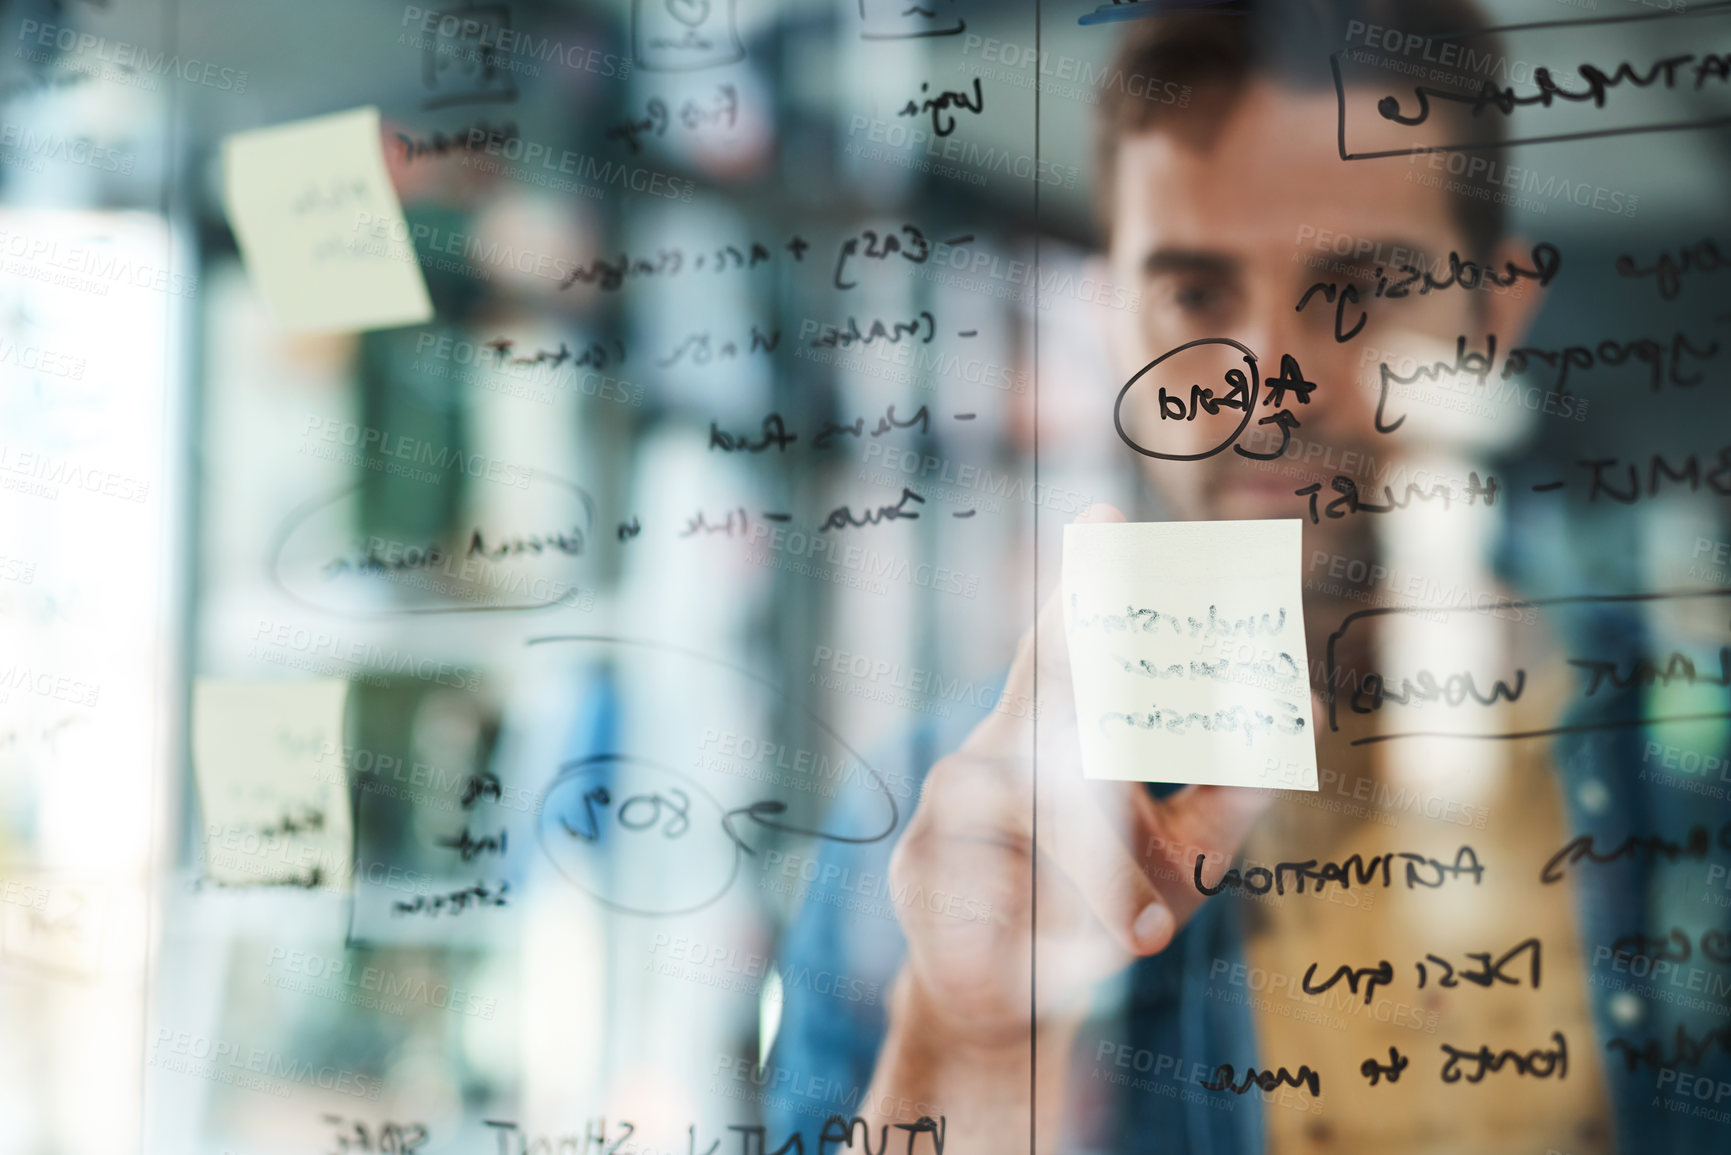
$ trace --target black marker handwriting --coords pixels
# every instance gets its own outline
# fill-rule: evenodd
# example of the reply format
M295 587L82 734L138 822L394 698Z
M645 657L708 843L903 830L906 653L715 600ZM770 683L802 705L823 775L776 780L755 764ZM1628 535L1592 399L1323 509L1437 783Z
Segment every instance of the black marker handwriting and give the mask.
M1186 665L1182 663L1163 664L1145 659L1132 660L1116 655L1112 656L1126 672L1160 680L1188 677L1195 680L1237 681L1247 679L1264 679L1295 682L1305 674L1290 653L1281 652L1275 655L1275 661L1234 661L1225 657L1214 663L1193 660Z
M425 913L435 916L448 911L453 914L459 914L468 909L472 901L476 908L490 905L496 907L507 906L508 881L500 880L495 890L480 882L473 886L439 895L418 895L411 901L394 901L392 915Z
M1262 383L1255 356L1246 346L1227 338L1201 338L1186 343L1164 353L1139 370L1120 391L1114 409L1114 423L1122 440L1141 455L1168 460L1199 460L1217 455L1231 445L1239 455L1254 460L1272 460L1284 454L1300 421L1289 407L1260 418L1258 425L1273 425L1282 431L1281 443L1270 453L1253 452L1236 443L1248 427L1264 383L1269 390L1264 407L1282 406L1289 391L1299 404L1308 404L1317 383L1307 380L1294 355L1282 354L1279 376ZM1229 388L1223 397L1217 397L1213 390L1192 384L1187 409L1183 396L1171 396L1162 385L1157 394L1161 421L1193 421L1201 412L1213 416L1223 408L1237 410L1245 414L1236 427L1222 442L1203 452L1192 454L1168 454L1140 445L1124 428L1122 414L1125 397L1142 377L1172 357L1193 347L1223 345L1239 351L1250 374L1247 380L1243 369L1231 368L1222 375Z
M739 101L737 90L733 84L720 84L709 106L700 105L695 99L687 99L680 107L676 121L688 131L695 131L712 125L731 130L737 123ZM645 133L664 138L674 118L661 98L653 97L645 104L646 114L642 119L629 119L607 130L606 139L624 141L632 154L641 152L640 137Z
M496 836L485 836L479 839L472 838L466 825L456 837L448 837L436 839L436 845L457 851L464 862L468 862L478 855L489 853L495 853L502 856L506 853L508 832L503 830Z
M1382 268L1376 269L1377 287L1368 299L1356 283L1316 282L1307 289L1296 306L1296 311L1303 312L1316 294L1321 293L1324 302L1336 305L1334 334L1337 342L1346 343L1357 337L1368 321L1370 299L1400 299L1412 295L1413 285L1418 284L1417 296L1453 288L1469 290L1512 286L1521 279L1534 280L1542 287L1548 286L1560 270L1560 252L1553 244L1541 243L1532 248L1531 267L1524 269L1511 260L1504 262L1505 274L1499 274L1492 265L1461 259L1458 252L1451 251L1448 259L1449 269L1446 279L1437 279L1427 266L1409 263L1397 267L1396 271L1406 275L1392 284ZM1350 328L1346 327L1348 305L1358 305L1361 314Z
M591 344L578 353L573 353L563 340L557 350L539 349L533 355L514 356L515 340L499 336L485 343L485 347L493 351L496 365L526 366L549 365L556 369L569 360L574 367L606 368L613 358L622 364L625 360L625 351L622 343L616 339L611 347L598 343Z
M787 432L783 418L776 412L763 418L761 439L754 443L747 434L733 434L722 431L712 420L709 449L727 452L761 453L773 447L779 451L785 451L787 445L798 440L799 434ZM899 429L916 429L921 433L929 433L930 411L923 405L905 420L897 416L895 404L890 404L868 435L875 438ZM810 443L816 449L826 448L837 438L843 436L861 437L867 433L863 416L845 425L826 419Z
M1302 990L1309 995L1319 995L1327 992L1343 979L1347 982L1349 992L1356 995L1361 981L1365 984L1364 998L1366 1006L1370 1005L1376 988L1391 983L1394 976L1393 966L1385 959L1374 967L1353 968L1344 964L1338 967L1331 976L1319 983L1312 983L1319 963L1312 962L1301 980Z
M1368 1081L1370 1086L1376 1086L1384 1076L1392 1083L1399 1081L1400 1074L1410 1065L1410 1061L1394 1046L1389 1047L1390 1062L1386 1065L1380 1063L1373 1057L1365 1059L1360 1066L1360 1072Z
M1071 594L1071 626L1077 630L1098 628L1107 633L1130 632L1133 625L1143 633L1154 633L1163 620L1174 637L1185 636L1195 639L1250 637L1277 635L1284 630L1287 620L1286 609L1280 609L1274 619L1267 613L1239 618L1222 618L1216 605L1210 605L1206 622L1191 615L1179 616L1144 607L1126 606L1123 614L1101 613L1087 616L1080 608L1079 595Z
M892 403L869 434L875 438L898 429L918 428L921 433L929 432L929 414L926 406L922 405L914 414L904 421L896 416L895 407ZM850 425L842 425L826 420L823 427L813 440L814 448L826 448L837 436L848 435L858 438L862 434L864 417L858 418Z
M1665 936L1650 936L1638 931L1618 936L1606 953L1617 960L1624 961L1646 958L1652 961L1678 963L1690 961L1694 948L1691 938L1683 928L1673 926ZM1731 963L1731 934L1719 929L1702 931L1699 940L1699 950L1702 957L1714 963Z
M819 335L808 344L813 348L849 348L857 344L870 344L881 340L892 344L901 342L904 337L914 337L921 343L930 344L935 335L935 321L930 311L922 311L907 321L893 321L887 330L882 319L873 319L868 330L862 334L855 318L850 314L845 327L824 324ZM921 337L922 322L925 336Z
M1293 735L1303 731L1307 720L1291 702L1278 699L1274 706L1291 716L1278 719L1275 715L1237 705L1217 710L1211 713L1162 709L1156 704L1146 713L1109 712L1101 715L1097 724L1104 733L1109 723L1144 730L1159 730L1178 735L1190 734L1192 725L1197 725L1205 733L1241 733L1248 749L1258 735L1266 736L1276 732Z
M1468 1083L1477 1083L1506 1065L1512 1065L1517 1075L1539 1078L1567 1078L1567 1041L1561 1032L1553 1031L1551 1037L1556 1043L1555 1050L1534 1049L1523 1055L1510 1049L1495 1053L1486 1045L1475 1051L1465 1051L1447 1044L1440 1045L1443 1052L1450 1057L1441 1070L1442 1082L1457 1083L1464 1077ZM1463 1061L1477 1063L1471 1073L1466 1073L1458 1067Z
M1244 1095L1253 1085L1264 1092L1272 1091L1283 1085L1307 1088L1312 1096L1320 1095L1320 1075L1307 1066L1301 1065L1296 1075L1282 1066L1276 1071L1259 1071L1253 1067L1247 1067L1241 1085L1231 1086L1236 1070L1231 1064L1222 1064L1216 1068L1213 1082L1199 1082L1200 1086L1210 1091L1229 1090L1238 1095Z
M1583 696L1590 697L1597 693L1602 683L1607 680L1613 688L1620 690L1636 686L1645 687L1657 684L1667 687L1675 680L1687 685L1706 684L1724 687L1731 686L1731 645L1719 648L1719 676L1699 675L1694 662L1682 653L1674 651L1669 655L1662 670L1654 659L1645 655L1632 660L1626 673L1619 673L1619 662L1600 659L1569 658L1567 663L1585 670L1591 677Z
M1229 888L1241 888L1258 895L1267 893L1272 888L1278 896L1286 893L1286 872L1291 872L1296 881L1295 893L1305 893L1305 880L1315 880L1315 893L1322 893L1327 883L1334 882L1343 889L1374 884L1380 872L1380 884L1385 890L1391 887L1391 868L1397 858L1406 859L1404 877L1406 888L1410 890L1417 886L1438 889L1451 878L1457 879L1463 874L1471 874L1475 886L1481 884L1484 868L1472 847L1464 845L1458 849L1453 864L1411 852L1396 852L1374 855L1367 864L1358 853L1342 861L1325 863L1319 868L1315 859L1278 863L1273 870L1259 866L1246 869L1241 876L1237 868L1229 869L1216 886L1210 887L1202 882L1202 869L1207 856L1199 853L1195 862L1194 885L1200 893L1211 896ZM1434 872L1434 880L1421 877L1420 868L1427 867ZM1263 876L1259 887L1254 877L1258 873Z
M1657 497L1662 489L1671 487L1661 481L1679 485L1686 484L1690 492L1699 492L1704 480L1708 488L1721 496L1731 496L1731 444L1718 449L1710 464L1716 462L1716 467L1703 472L1701 458L1693 453L1684 456L1679 464L1674 465L1660 453L1651 454L1643 493L1641 470L1633 461L1627 464L1627 485L1620 488L1608 472L1623 463L1616 457L1576 460L1574 464L1588 472L1586 501L1596 503L1603 497L1620 504L1632 505L1647 497ZM1534 492L1550 492L1568 488L1569 482L1565 479L1532 485Z
M1445 482L1438 482L1427 491L1415 482L1409 482L1402 497L1396 498L1391 486L1383 486L1384 504L1376 505L1365 501L1360 495L1357 483L1348 475L1336 475L1329 484L1340 496L1333 499L1319 513L1317 496L1322 488L1321 483L1313 483L1293 491L1295 495L1309 497L1308 512L1313 524L1320 524L1321 518L1340 519L1352 514L1387 514L1408 508L1415 498L1427 504L1440 500L1443 509L1448 509L1457 496L1456 491ZM1485 506L1493 506L1501 485L1494 476L1487 475L1489 481L1482 481L1477 471L1471 471L1466 486L1457 494L1469 506L1474 506L1481 497Z
M324 830L325 815L322 810L302 804L297 815L284 812L275 822L258 827L258 833L265 837L277 837L292 836L303 833L315 833Z
M459 805L466 810L471 808L477 800L488 798L496 802L502 802L502 785L496 774L489 770L485 770L477 774L472 774L466 783Z
M1519 986L1520 979L1504 972L1504 968L1524 951L1530 951L1529 987L1536 990L1541 986L1541 942L1536 938L1527 938L1492 961L1490 952L1468 952L1465 957L1479 963L1479 970L1462 969L1457 973L1453 964L1434 954L1426 954L1425 960L1444 969L1436 985L1447 988L1454 988L1463 980L1487 989L1498 982ZM1419 981L1418 986L1422 989L1427 985L1428 973L1425 962L1418 962Z
M956 108L976 114L983 112L983 95L980 77L975 77L973 81L973 97L971 103L966 91L945 91L935 98L927 98L922 103L910 99L899 112L898 116L916 116L925 111L930 111L934 135L945 138L955 131L957 117L952 113L947 119L942 115L947 109ZM921 93L929 92L929 84L921 83Z
M919 519L919 513L905 508L909 500L924 504L925 499L913 490L904 487L900 498L895 504L879 506L876 510L868 510L856 517L848 506L839 506L829 514L820 530L842 529L867 526L902 519Z
M1620 1051L1630 1072L1636 1071L1643 1061L1658 1069L1699 1066L1714 1045L1731 1054L1731 1025L1723 1025L1704 1032L1700 1038L1693 1037L1684 1024L1678 1024L1675 1029L1673 1052L1667 1057L1656 1039L1649 1039L1637 1049L1631 1041L1618 1037L1607 1041L1607 1050Z
M667 357L656 360L659 367L670 367L688 356L691 364L704 365L715 359L735 359L742 354L738 342L731 339L721 342L712 352L709 331L690 334ZM775 352L781 336L779 329L774 329L768 334L763 334L753 323L746 354Z
M597 1148L596 1155L615 1155L637 1130L632 1122L620 1120L624 1133L608 1145L605 1118L586 1120L582 1137L574 1133L557 1137L559 1149L576 1148L587 1152L591 1144ZM922 1115L913 1123L880 1124L880 1144L874 1155L889 1155L888 1132L892 1127L908 1133L906 1155L915 1155L915 1141L919 1135L930 1135L934 1155L942 1155L947 1132L947 1117L941 1114L935 1119ZM802 1155L807 1149L801 1134L795 1130L778 1148L767 1145L768 1129L761 1125L727 1125L727 1130L740 1133L739 1155ZM552 1151L555 1137L546 1135L529 1136L519 1133L519 1125L512 1120L482 1119L484 1125L494 1129L498 1139L498 1155L526 1155L530 1152ZM815 1150L821 1154L831 1146L850 1147L857 1130L864 1148L870 1150L870 1127L864 1117L832 1115L823 1122ZM717 1155L721 1142L720 1138L703 1148L696 1138L694 1123L688 1126L688 1155ZM512 1135L518 1136L514 1148L510 1141Z
M729 537L745 534L749 530L750 522L743 506L727 511L725 520L715 525L709 524L703 511L699 511L696 515L688 520L686 528L679 536L683 538L701 534L705 535L724 534Z
M508 142L519 138L516 123L508 122L495 127L483 121L474 126L458 130L450 136L436 130L430 138L414 138L400 132L394 134L404 147L403 160L407 163L424 156L442 156L449 152L458 152L496 149Z
M477 557L495 560L527 554L538 555L554 551L571 557L581 555L585 549L586 536L581 526L573 525L569 532L557 531L544 535L515 536L489 543L479 527L472 531L466 556L472 559Z
M1675 299L1681 290L1681 275L1693 269L1707 273L1731 266L1731 259L1722 255L1711 238L1706 238L1680 250L1680 259L1675 259L1667 252L1662 252L1653 265L1646 268L1637 267L1632 256L1625 254L1619 256L1615 263L1616 272L1623 277L1655 276L1659 295L1666 300Z
M733 434L721 431L716 422L711 421L709 448L728 452L741 451L756 454L764 452L772 447L783 452L788 444L798 440L798 434L787 432L784 420L779 413L771 413L763 418L761 428L762 438L754 444L747 434Z
M346 1127L344 1117L331 1114L322 1114L322 1121L337 1128L334 1138L335 1145L329 1155L345 1155L376 1152L394 1155L418 1155L422 1145L429 1140L429 1132L425 1124L388 1122L378 1125L376 1131L371 1134L361 1120L348 1120L350 1126Z
M1480 694L1470 672L1452 674L1442 686L1438 684L1434 672L1427 670L1418 670L1416 686L1411 679L1402 678L1400 692L1391 691L1386 685L1383 675L1375 672L1367 673L1354 689L1350 702L1353 713L1366 714L1380 710L1386 701L1399 705L1424 704L1442 702L1450 706L1460 706L1470 699L1482 706L1492 706L1501 698L1511 702L1518 700L1524 691L1526 675L1525 669L1517 669L1513 688L1500 680L1494 680L1488 693Z
M1625 858L1637 858L1645 854L1651 862L1661 857L1673 862L1680 858L1703 860L1714 845L1714 837L1705 826L1697 825L1691 828L1681 843L1656 835L1630 835L1614 849L1602 852L1598 850L1593 835L1580 835L1568 842L1548 860L1540 874L1540 882L1548 884L1559 882L1565 876L1557 869L1585 859L1598 864L1612 863ZM1719 849L1731 850L1731 822L1726 822L1718 831L1716 841Z
M933 245L919 228L911 224L903 224L899 230L886 232L881 235L875 230L867 228L844 240L838 248L833 279L834 287L845 290L856 287L857 281L843 281L848 270L848 262L855 257L881 261L898 254L905 260L915 264L924 264L932 254ZM947 239L938 244L951 247L971 242L975 238L968 234Z
M1708 379L1700 370L1683 376L1685 356L1703 362L1717 358L1721 350L1720 342L1707 338L1699 349L1682 331L1673 332L1667 345L1652 337L1602 340L1595 345L1572 345L1560 347L1517 346L1506 353L1499 379L1504 380L1527 370L1531 362L1541 362L1557 372L1546 388L1560 397L1569 397L1568 386L1572 369L1584 372L1622 365L1632 360L1649 367L1648 387L1657 393L1665 384L1685 389L1699 386ZM1386 415L1390 384L1405 385L1437 379L1440 375L1474 377L1480 386L1486 385L1497 358L1497 339L1488 334L1484 353L1468 349L1466 336L1458 336L1454 360L1417 364L1410 374L1397 373L1386 360L1379 365L1380 393L1375 416L1376 430L1387 434L1398 429L1406 416L1388 422Z
M1559 87L1549 68L1538 67L1533 70L1533 81L1538 91L1518 96L1512 86L1499 88L1487 79L1483 81L1477 95L1420 85L1413 88L1418 110L1410 116L1402 113L1399 99L1391 95L1380 99L1376 108L1383 118L1405 126L1421 125L1431 116L1431 99L1469 105L1474 118L1491 106L1507 116L1519 107L1537 105L1549 108L1558 100L1573 103L1591 103L1595 108L1604 109L1608 92L1626 82L1642 89L1657 83L1663 72L1663 87L1668 90L1675 88L1677 69L1694 62L1694 91L1699 91L1709 78L1721 81L1731 80L1731 57L1709 52L1702 56L1693 53L1664 57L1653 62L1645 74L1638 74L1631 63L1622 61L1610 75L1593 64L1582 64L1578 70L1587 88L1573 91Z
M618 291L628 278L679 276L687 268L687 257L683 248L658 249L653 259L642 255L634 257L622 250L617 259L596 258L586 266L575 264L559 283L561 289L568 289L579 283L594 285L603 291ZM774 254L763 244L753 241L744 246L730 244L693 254L689 267L695 271L709 270L718 273L754 268L771 260ZM803 246L796 251L796 260L802 258L804 242L796 236L794 240Z

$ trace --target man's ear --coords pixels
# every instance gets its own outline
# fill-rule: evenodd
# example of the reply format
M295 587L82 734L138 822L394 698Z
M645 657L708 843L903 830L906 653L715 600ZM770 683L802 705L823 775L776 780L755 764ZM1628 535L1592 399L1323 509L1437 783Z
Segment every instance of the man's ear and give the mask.
M1506 291L1494 289L1484 294L1486 331L1496 335L1500 346L1506 351L1522 343L1547 291L1536 280L1519 279ZM1510 261L1518 268L1532 268L1532 244L1519 236L1509 236L1499 243L1490 267L1501 277L1506 276L1506 266Z

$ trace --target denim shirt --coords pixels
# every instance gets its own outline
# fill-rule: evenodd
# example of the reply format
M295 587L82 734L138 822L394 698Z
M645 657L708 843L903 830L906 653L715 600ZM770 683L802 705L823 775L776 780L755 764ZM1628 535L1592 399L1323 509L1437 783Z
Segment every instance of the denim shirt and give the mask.
M1610 862L1575 861L1559 891L1575 895L1592 1008L1620 1151L1725 1151L1731 1144L1731 964L1711 961L1694 948L1689 959L1655 982L1650 960L1614 965L1611 944L1634 931L1662 939L1676 926L1698 945L1703 934L1731 926L1727 873L1710 867L1731 865L1731 800L1658 782L1650 728L1627 721L1656 713L1639 685L1585 700L1566 717L1551 742L1551 764L1561 777L1571 837L1591 836L1601 857L1632 836L1657 835L1683 846L1692 827L1706 827L1711 843L1705 857L1639 851ZM1264 1148L1263 1104L1256 1093L1239 1096L1201 1089L1220 1063L1241 1064L1257 1050L1249 1002L1209 996L1210 966L1244 962L1243 901L1228 892L1207 900L1164 952L1138 961L1101 987L1093 1014L1071 1056L1071 1092L1061 1151L1184 1152L1190 1155L1250 1155ZM886 1026L883 998L853 1004L799 989L788 993L770 1065L782 1082L765 1097L773 1131L815 1130L829 1114L851 1115L865 1098ZM848 914L835 883L815 882L783 943L784 961L794 966L829 967L878 984L885 997L906 950L898 925L886 918ZM1625 614L1587 611L1569 632L1593 639L1592 653L1645 654L1648 642L1638 622ZM894 840L867 846L830 846L823 859L853 875L886 873ZM938 755L956 748L967 726L922 729L909 744L910 769L920 777ZM1628 1039L1636 1053L1652 1039L1662 1062L1630 1061L1615 1039ZM1706 1045L1698 1056L1677 1060L1679 1028ZM1725 690L1716 688L1718 714L1731 710ZM1112 1073L1141 1083L1133 1090L1105 1078ZM1571 1137L1559 1135L1548 1147L1567 1153Z

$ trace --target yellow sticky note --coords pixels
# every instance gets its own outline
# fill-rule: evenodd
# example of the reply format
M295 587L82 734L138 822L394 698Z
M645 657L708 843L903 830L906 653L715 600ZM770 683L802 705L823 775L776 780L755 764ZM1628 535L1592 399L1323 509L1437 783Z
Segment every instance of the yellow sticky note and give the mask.
M1065 527L1062 594L1083 772L1087 778L1317 790L1314 726L1301 600L1301 521L1285 519L1261 521L1073 524Z
M227 886L281 885L346 889L352 877L352 815L343 758L343 717L348 683L340 679L259 682L203 679L194 688L192 750L204 825L207 878Z
M383 156L378 108L366 108L231 135L223 143L224 192L229 218L248 271L283 329L293 331L359 331L425 322L433 316L432 305Z

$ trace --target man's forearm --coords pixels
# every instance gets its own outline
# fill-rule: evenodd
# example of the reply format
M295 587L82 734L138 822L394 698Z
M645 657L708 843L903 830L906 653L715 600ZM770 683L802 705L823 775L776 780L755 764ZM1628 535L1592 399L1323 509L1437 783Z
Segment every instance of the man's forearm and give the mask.
M944 1155L996 1155L1031 1150L1039 1155L1055 1151L1077 1023L1065 1021L991 1045L959 1039L943 1028L941 1012L928 1007L904 971L893 986L889 1009L889 1029L875 1069L865 1115L874 1131L883 1124L914 1123L923 1115L943 1119ZM916 1143L913 1155L930 1155Z

